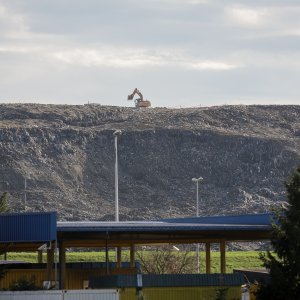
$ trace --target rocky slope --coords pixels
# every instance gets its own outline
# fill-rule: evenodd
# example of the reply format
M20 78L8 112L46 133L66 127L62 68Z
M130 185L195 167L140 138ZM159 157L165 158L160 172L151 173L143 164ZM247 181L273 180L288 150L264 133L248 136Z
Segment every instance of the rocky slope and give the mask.
M121 129L123 133L119 140L119 190L120 220L157 218L164 217L191 216L195 214L195 185L190 178L202 176L204 180L200 187L200 211L201 215L216 214L264 212L272 205L285 200L284 182L300 162L300 106L227 106L204 108L176 109L156 108L137 110L133 108L107 107L96 105L68 106L29 104L1 104L0 112L0 192L6 189L5 181L9 182L9 190L12 209L16 211L24 211L24 180L27 179L26 204L27 211L44 211L57 210L61 220L82 220L89 219L114 220L114 145L112 132L116 129Z

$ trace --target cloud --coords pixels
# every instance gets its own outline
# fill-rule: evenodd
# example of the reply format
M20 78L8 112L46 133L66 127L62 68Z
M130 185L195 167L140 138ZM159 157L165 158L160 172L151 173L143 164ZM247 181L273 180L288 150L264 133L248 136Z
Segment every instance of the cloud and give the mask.
M188 56L187 54L181 51L171 51L159 49L155 50L126 48L121 49L110 47L112 48L92 49L84 49L76 48L78 49L60 51L52 53L53 58L70 65L77 65L87 67L101 67L124 68L132 69L150 67L170 67L183 68L203 71L207 70L218 71L224 71L233 69L239 66L229 63L220 61L206 60Z
M267 9L259 8L253 9L255 8L239 7L231 7L226 10L227 17L232 21L239 24L243 26L255 26L262 25L266 23L269 16Z
M26 21L26 19L24 15L17 13L14 12L8 9L4 5L0 4L0 31L1 35L8 37L17 35L18 34L26 32L30 29Z
M257 4L253 3L254 6L247 6L235 5L224 9L225 17L228 23L237 25L242 29L247 29L247 32L243 31L240 39L250 38L251 39L259 39L269 37L285 37L299 36L300 30L300 6L298 5L293 6L285 5L257 6ZM260 31L256 31L259 27Z
M298 86L300 71L299 39L300 33L300 6L294 5L296 0L284 2L277 0L271 1L173 0L139 0L108 1L90 0L88 6L84 0L62 0L58 1L44 0L0 0L0 85L2 98L55 99L59 102L80 101L84 98L95 99L103 98L109 103L118 104L119 94L134 86L157 91L156 99L167 105L170 98L179 104L184 99L192 99L196 102L201 97L211 100L226 99L245 99L250 101L264 97L266 99L300 99Z
M197 70L214 70L223 71L235 69L241 67L241 65L237 65L229 63L216 61L204 61L192 64L191 63L191 68Z
M124 50L108 48L99 50L93 49L82 49L79 48L75 49L71 49L60 51L55 52L51 54L54 58L58 60L67 64L76 65L80 65L86 67L94 67L101 66L105 67L124 68L136 68L148 66L156 66L165 64L161 57L154 55L144 53L143 51L138 51L131 49Z

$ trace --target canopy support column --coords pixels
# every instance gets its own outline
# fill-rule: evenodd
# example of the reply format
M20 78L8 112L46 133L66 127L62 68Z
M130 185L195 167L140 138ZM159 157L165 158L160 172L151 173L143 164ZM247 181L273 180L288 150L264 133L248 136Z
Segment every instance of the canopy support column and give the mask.
M220 244L220 261L221 269L221 273L226 273L226 263L225 246L226 246L225 241L221 241Z
M38 250L38 263L43 263L43 251L42 250Z
M52 247L51 249L47 249L47 280L51 282L52 282L52 272L54 260L54 250Z
M121 268L122 264L122 249L121 247L117 247L117 268Z
M131 244L130 247L130 267L133 268L135 267L135 248L134 244Z
M210 274L211 272L211 259L210 244L211 243L207 242L205 243L206 257L206 274Z
M62 241L60 241L59 246L59 262L60 266L59 271L60 274L59 279L59 287L60 289L64 289L65 287L65 283L66 265L66 259L65 246L64 246Z

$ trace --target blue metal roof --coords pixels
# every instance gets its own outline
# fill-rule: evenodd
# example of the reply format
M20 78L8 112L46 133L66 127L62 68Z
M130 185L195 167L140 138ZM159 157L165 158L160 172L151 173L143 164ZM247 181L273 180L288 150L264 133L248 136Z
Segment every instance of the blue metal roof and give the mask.
M185 218L169 219L158 221L142 221L120 222L93 222L89 221L79 222L56 222L56 212L48 213L33 213L11 214L4 214L0 216L0 243L21 242L42 242L54 240L58 237L71 238L76 234L79 239L84 238L81 233L100 234L125 234L130 233L142 235L143 233L150 234L168 235L169 233L176 234L183 236L188 232L195 236L199 234L205 235L209 235L220 232L226 232L230 235L239 233L239 238L244 237L240 234L247 231L252 235L259 232L258 237L268 238L271 228L272 214L261 214L230 216L219 216L192 218Z
M168 219L160 221L142 221L120 222L99 222L95 221L71 222L57 222L57 232L70 232L74 231L79 232L136 232L165 231L163 232L172 231L202 231L243 230L247 231L256 230L269 230L271 227L271 220L272 214L259 214L255 215L229 216L198 217L200 218L188 218Z
M222 216L213 216L197 217L179 218L169 219L165 219L162 221L173 223L186 223L209 224L229 224L252 225L271 225L274 215L271 213L264 213L262 214L253 214Z
M157 231L161 232L176 231L218 231L227 230L231 231L238 230L243 230L247 231L256 230L269 230L271 225L259 224L213 224L193 223L177 222L179 223L171 222L153 222L149 221L149 222L85 222L57 222L57 229L58 233L61 232L150 232Z
M56 212L48 212L46 213L41 213L3 214L0 215L0 243L19 242L46 242L56 240Z

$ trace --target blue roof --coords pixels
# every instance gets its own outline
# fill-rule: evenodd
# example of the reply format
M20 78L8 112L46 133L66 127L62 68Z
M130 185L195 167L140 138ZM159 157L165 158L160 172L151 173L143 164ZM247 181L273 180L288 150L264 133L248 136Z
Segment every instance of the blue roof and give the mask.
M43 213L24 213L0 214L0 243L19 242L46 242L56 240L56 212L47 212Z
M271 225L274 215L271 213L264 213L262 214L253 214L241 215L219 216L194 217L182 218L166 219L162 221L173 223L186 223L209 224L229 224L252 225Z
M158 221L141 221L119 222L100 222L96 221L68 222L56 222L56 213L37 213L5 214L0 216L0 243L21 242L44 242L62 238L72 239L75 235L78 239L86 238L81 233L89 233L90 240L92 235L96 235L100 234L104 235L109 233L114 235L123 234L123 239L129 239L127 234L138 234L139 237L145 234L144 237L153 234L160 237L171 234L182 237L187 236L187 232L192 237L206 237L209 235L220 239L220 234L230 236L236 240L240 239L244 239L244 232L249 232L250 239L257 236L257 239L269 238L271 230L272 216L270 213L260 214L228 216L214 216L208 217L167 219Z
M225 216L202 217L194 218L187 218L169 219L158 221L142 221L120 222L99 222L95 221L69 222L57 222L57 228L58 232L70 232L74 231L79 232L150 232L157 231L161 232L174 231L200 231L245 230L270 230L272 215L270 214L257 214L255 215Z

